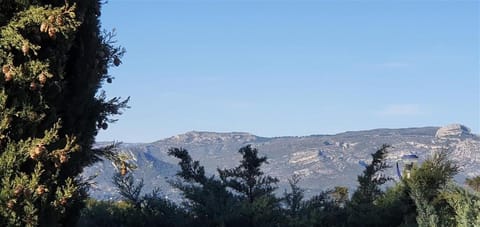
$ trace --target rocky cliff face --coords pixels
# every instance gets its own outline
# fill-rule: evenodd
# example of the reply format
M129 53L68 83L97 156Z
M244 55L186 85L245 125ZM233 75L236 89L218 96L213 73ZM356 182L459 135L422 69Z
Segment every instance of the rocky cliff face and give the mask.
M438 139L459 138L457 137L469 137L473 136L470 129L465 126L458 124L452 124L439 128L437 131L435 137Z
M433 153L443 150L448 150L452 159L458 162L463 172L456 177L460 183L467 176L480 175L480 137L471 133L467 127L460 125L449 125L441 128L435 127L396 129L378 129L366 131L347 132L334 135L316 135L301 137L282 137L270 138L260 137L246 133L190 132L148 144L122 144L121 151L130 153L139 167L136 172L137 176L145 179L147 191L159 186L168 197L178 198L178 192L171 188L167 182L174 178L175 173L178 169L176 160L166 155L169 147L182 147L188 150L194 159L200 160L210 174L215 174L217 168L230 168L237 165L241 157L237 152L239 148L248 144L258 148L261 154L266 155L269 159L269 164L263 167L265 173L279 178L280 194L288 184L287 179L294 174L300 175L302 179L300 186L306 189L307 197L316 194L324 189L336 186L346 186L352 190L357 186L356 177L362 172L365 163L370 163L372 154L383 144L393 145L387 161L393 166L405 154L415 154L419 156L420 162ZM115 192L110 182L113 171L111 164L104 162L96 165L86 170L85 175L99 173L97 189L91 192L96 198L115 198ZM393 167L387 174L396 177Z

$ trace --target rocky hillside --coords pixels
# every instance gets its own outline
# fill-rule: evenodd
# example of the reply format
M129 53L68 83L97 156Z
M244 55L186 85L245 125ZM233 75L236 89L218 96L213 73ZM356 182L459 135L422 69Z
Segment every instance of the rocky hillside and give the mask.
M370 154L374 152L383 144L389 144L393 146L389 155L389 162L393 165L405 154L417 154L420 162L433 153L442 150L448 150L452 159L458 162L463 171L456 178L458 182L462 182L466 176L480 175L480 137L471 133L469 129L462 125L455 124L442 127L432 127L397 129L377 129L365 131L346 132L334 135L315 135L300 137L285 137L265 138L246 133L226 133L200 132L194 131L146 144L122 144L119 150L130 154L139 168L135 172L138 178L144 178L147 192L154 187L160 187L165 195L174 198L178 198L178 193L166 182L173 179L177 169L177 161L167 155L168 147L182 147L187 149L194 159L200 160L210 174L214 174L217 168L229 168L237 165L241 157L237 152L240 147L250 144L259 149L260 153L269 157L269 164L264 167L264 173L280 178L279 193L288 185L287 179L294 174L302 176L301 186L306 189L307 195L313 195L326 188L337 186L346 186L353 190L356 186L356 176L364 169L363 165L371 160ZM85 171L85 175L99 175L96 179L97 185L91 192L94 197L105 199L115 199L117 195L111 184L111 177L113 173L113 167L110 162L99 163ZM393 168L387 174L396 177Z

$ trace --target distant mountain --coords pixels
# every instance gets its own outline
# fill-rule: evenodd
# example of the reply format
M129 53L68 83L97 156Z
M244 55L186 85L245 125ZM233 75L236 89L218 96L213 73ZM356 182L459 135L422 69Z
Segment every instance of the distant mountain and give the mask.
M160 187L165 195L174 199L179 199L179 193L172 188L167 181L175 179L175 174L178 170L177 160L167 155L168 147L182 147L187 149L193 158L200 161L208 173L215 174L217 168L230 168L239 164L240 156L237 151L243 146L250 144L254 147L258 148L260 153L268 157L269 163L263 167L264 173L280 178L278 193L282 193L288 184L288 178L295 174L300 175L302 179L300 186L306 189L307 197L316 194L322 190L336 186L345 186L353 190L357 186L356 177L371 160L370 154L374 153L382 144L388 144L393 146L387 160L393 166L405 154L417 154L420 162L433 153L444 149L449 151L451 159L459 163L462 171L456 178L458 182L463 182L465 177L480 175L480 136L471 133L467 127L457 124L441 127L431 127L396 129L376 129L372 130L347 132L334 135L316 135L297 137L282 137L268 138L240 132L225 133L205 132L194 131L146 144L121 144L120 150L131 155L138 168L135 172L136 177L145 179L145 187L146 193L155 187ZM111 182L111 178L114 171L112 164L106 161L97 164L85 170L84 175L98 175L96 187L91 191L92 196L102 199L115 199L117 195ZM387 174L396 177L394 169L392 167Z

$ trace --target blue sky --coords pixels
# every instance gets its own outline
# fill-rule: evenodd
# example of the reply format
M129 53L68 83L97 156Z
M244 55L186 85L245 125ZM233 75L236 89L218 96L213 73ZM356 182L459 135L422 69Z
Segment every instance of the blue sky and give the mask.
M112 84L106 84L105 89L110 96L131 96L130 106L116 123L98 135L98 141L149 142L193 130L226 132L243 131L262 136L329 134L352 130L430 126L439 126L451 123L463 123L476 133L480 132L480 58L479 1L335 1L213 0L153 1L113 0L103 7L102 21L104 30L116 29L118 43L127 49L122 66L110 71L116 78Z

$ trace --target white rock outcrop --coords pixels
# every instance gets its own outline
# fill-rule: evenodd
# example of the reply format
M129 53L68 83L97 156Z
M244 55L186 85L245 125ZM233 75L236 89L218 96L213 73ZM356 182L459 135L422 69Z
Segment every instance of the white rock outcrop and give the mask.
M438 129L436 133L435 137L439 139L443 139L451 137L456 137L468 135L471 135L471 130L467 127L463 125L459 124L451 124L446 126L445 126Z

